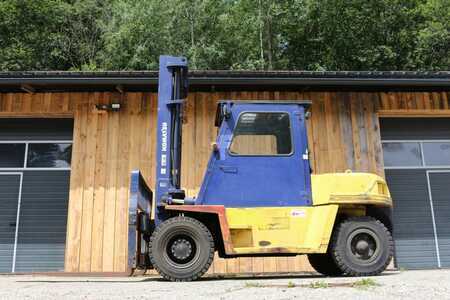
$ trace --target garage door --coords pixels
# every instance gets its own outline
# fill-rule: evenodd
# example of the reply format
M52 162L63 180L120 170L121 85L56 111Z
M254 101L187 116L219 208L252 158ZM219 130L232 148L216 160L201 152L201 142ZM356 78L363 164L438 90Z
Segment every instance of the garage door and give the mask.
M12 120L0 119L0 209L0 272L29 272L58 271L63 270L69 188L73 125L71 120L16 119Z
M394 237L396 245L396 260L399 267L411 269L450 267L450 170L450 119L392 119L380 119L386 179L388 183L394 202Z

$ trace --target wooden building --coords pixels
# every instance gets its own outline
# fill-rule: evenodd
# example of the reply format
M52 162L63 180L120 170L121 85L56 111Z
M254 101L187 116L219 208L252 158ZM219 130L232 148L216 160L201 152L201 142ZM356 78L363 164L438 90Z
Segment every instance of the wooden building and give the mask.
M58 271L87 273L96 272L127 272L129 176L132 169L140 169L150 186L154 185L156 102L157 72L103 72L99 73L57 72L26 72L22 73L0 73L0 272L27 272ZM217 129L213 125L217 100L223 99L287 100L308 99L314 101L308 125L313 173L340 172L347 170L373 172L387 177L395 203L394 218L397 264L406 268L429 268L450 267L450 72L429 73L381 72L249 72L197 71L190 74L191 89L187 103L183 137L182 184L192 196L200 185ZM243 258L227 260L216 259L210 273L287 272L310 270L304 256L292 258ZM96 104L121 103L120 111L97 110Z

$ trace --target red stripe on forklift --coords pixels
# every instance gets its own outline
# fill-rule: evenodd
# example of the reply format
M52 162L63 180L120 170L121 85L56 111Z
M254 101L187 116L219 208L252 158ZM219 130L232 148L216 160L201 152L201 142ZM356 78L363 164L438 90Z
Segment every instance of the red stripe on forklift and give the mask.
M168 205L164 207L167 210L171 210L191 212L206 213L217 214L219 221L219 225L221 230L225 253L229 255L234 253L234 248L232 243L230 231L228 223L226 216L226 211L224 205Z

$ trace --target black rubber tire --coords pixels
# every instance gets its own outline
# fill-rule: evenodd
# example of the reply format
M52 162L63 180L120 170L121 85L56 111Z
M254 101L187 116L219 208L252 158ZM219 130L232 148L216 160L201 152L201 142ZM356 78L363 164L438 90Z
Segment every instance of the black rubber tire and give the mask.
M153 233L150 240L149 253L150 259L152 264L159 274L164 278L171 281L192 281L197 279L203 275L209 268L212 263L214 256L214 241L210 232L206 226L197 220L193 218L182 216L178 216L169 219L160 224ZM195 254L191 261L187 264L178 263L173 259L167 251L171 240L180 235L190 238L195 247Z
M343 273L336 264L335 262L329 253L325 253L321 254L307 254L309 262L314 269L319 273L326 276L339 276L343 274Z
M338 225L333 233L332 242L330 246L331 255L336 264L345 276L370 276L377 275L384 271L389 264L393 256L394 246L391 234L384 224L372 217L365 216L363 217L355 217L345 220ZM358 258L352 253L351 242L353 235L361 231L366 234L369 233L378 244L375 251L367 261Z

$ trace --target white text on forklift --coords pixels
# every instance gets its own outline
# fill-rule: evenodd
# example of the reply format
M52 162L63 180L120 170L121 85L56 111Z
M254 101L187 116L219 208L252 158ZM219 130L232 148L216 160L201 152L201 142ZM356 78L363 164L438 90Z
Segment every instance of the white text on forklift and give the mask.
M166 169L165 167L167 163L166 154L163 153L167 151L167 133L168 127L167 122L163 122L161 125L161 169L160 171L162 175L166 174Z

